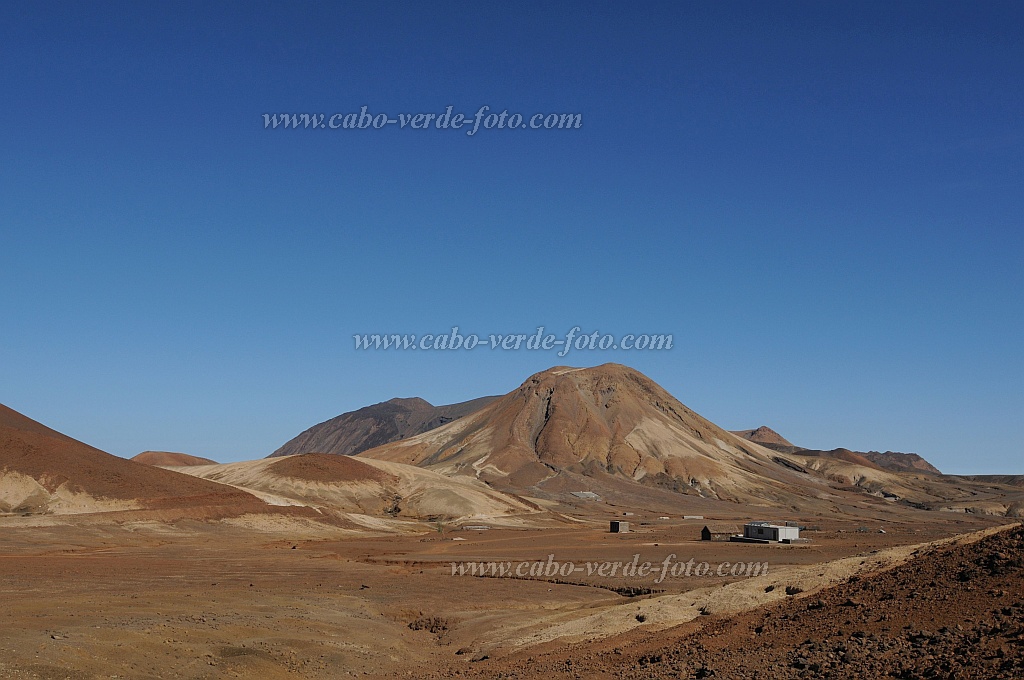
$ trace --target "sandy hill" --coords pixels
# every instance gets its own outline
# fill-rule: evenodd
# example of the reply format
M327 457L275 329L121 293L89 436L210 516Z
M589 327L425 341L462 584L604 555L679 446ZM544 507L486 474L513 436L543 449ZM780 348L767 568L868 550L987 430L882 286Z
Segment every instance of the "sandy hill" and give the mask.
M927 470L885 465L875 461L914 460L897 454L881 454L881 458L843 449L824 452L798 449L794 452L770 449L721 428L695 413L643 374L622 365L608 364L592 368L555 367L530 377L517 389L465 417L432 430L360 453L359 458L386 460L426 468L450 477L471 476L501 490L532 497L566 499L570 492L594 491L609 502L650 506L667 501L677 508L682 494L693 512L716 512L713 501L856 514L871 509L863 504L865 494L889 503L888 513L897 507L1018 516L1022 510L1019 488L982 489L970 481L948 479Z
M221 506L242 510L264 505L251 495L238 490L116 457L57 432L5 406L0 405L0 512L69 514L86 512L183 507L191 508Z
M798 453L802 456L829 458L844 461L865 467L870 469L881 470L886 468L875 463L860 453L843 448L833 449L834 450L824 451L803 449L799 449Z
M773 459L774 453L720 428L687 408L649 378L630 368L614 363L592 368L555 367L532 376L517 389L472 414L434 430L363 452L360 456L426 467L446 475L470 475L499 488L520 492L580 490L581 483L636 483L697 497L745 502L755 498L783 504L808 495L817 497L827 490L827 484L820 478Z
M803 456L829 458L843 460L870 468L885 470L892 472L919 473L934 475L943 474L918 454L893 452L862 452L854 451L844 448L839 448L827 451L810 449L797 448L792 452Z
M787 453L797 453L808 456L827 457L845 460L869 467L899 472L922 473L940 475L940 471L918 454L887 451L883 452L860 452L842 448L825 451L809 449L794 445L766 425L753 430L733 431L736 435L770 449Z
M319 453L309 453L210 466L190 466L177 469L187 474L232 485L251 492L268 503L280 506L306 506L325 511L380 516L385 515L399 519L466 518L488 518L541 513L540 509L528 501L491 489L484 483L468 477L448 478L434 472L404 464Z
M365 450L425 432L468 415L492 402L497 397L484 397L461 403L441 406L434 406L420 398L397 398L340 415L308 429L276 450L270 457L292 455L311 451L345 455L353 455Z
M131 458L132 461L157 466L180 466L201 465L218 464L213 460L183 453L160 451L145 451Z

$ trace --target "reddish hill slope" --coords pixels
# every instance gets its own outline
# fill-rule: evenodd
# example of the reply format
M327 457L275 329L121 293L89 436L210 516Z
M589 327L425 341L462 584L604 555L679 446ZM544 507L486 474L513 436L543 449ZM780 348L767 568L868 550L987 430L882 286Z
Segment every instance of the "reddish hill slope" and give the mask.
M213 460L183 453L159 451L145 451L131 458L131 460L137 462L155 466L185 466L218 464Z
M113 456L49 428L5 406L0 405L0 512L39 512L72 513L114 510L212 506L230 507L239 512L262 507L262 503L252 495L233 488Z
M765 426L761 426L753 430L733 431L733 433L748 440L771 449L789 451L791 452L800 449L794 445L772 429Z
M427 467L442 473L472 475L505 490L522 491L529 489L578 490L580 476L595 480L641 483L699 497L743 502L754 499L783 503L824 492L827 483L812 475L802 474L774 460L769 451L728 432L693 412L648 378L631 368L615 364L583 369L556 367L532 376L517 389L467 417L421 435L366 451L361 456ZM571 489L566 479L575 480Z

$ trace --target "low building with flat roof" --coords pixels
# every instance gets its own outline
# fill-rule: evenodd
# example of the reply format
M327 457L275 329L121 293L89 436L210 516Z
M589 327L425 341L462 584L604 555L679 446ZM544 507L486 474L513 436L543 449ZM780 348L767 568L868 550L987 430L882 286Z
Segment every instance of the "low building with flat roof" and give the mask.
M799 527L775 524L765 521L753 521L745 524L743 531L743 538L754 541L773 542L789 542L799 540Z

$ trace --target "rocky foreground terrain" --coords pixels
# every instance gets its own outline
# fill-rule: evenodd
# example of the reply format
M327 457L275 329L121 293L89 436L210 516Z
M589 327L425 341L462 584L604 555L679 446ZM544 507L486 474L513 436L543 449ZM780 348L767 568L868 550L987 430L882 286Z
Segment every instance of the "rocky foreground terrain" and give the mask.
M656 634L635 633L560 652L473 664L466 676L515 679L536 678L756 678L767 680L790 678L1024 678L1024 529L1019 525L970 545L952 545L927 548L903 565L812 594L797 593L781 604L731 617L708 616L697 622Z

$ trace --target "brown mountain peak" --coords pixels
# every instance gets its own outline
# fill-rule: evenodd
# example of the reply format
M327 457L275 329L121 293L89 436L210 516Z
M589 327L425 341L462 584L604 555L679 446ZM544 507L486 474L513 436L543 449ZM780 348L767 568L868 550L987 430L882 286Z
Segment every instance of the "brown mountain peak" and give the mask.
M131 460L137 462L155 466L184 466L207 465L217 464L217 462L210 459L177 452L157 451L145 451L131 458Z
M734 431L734 433L749 440L762 445L771 445L785 447L794 447L794 445L769 427L763 425L753 430Z
M770 460L762 450L743 441L696 414L643 373L616 363L587 368L554 367L530 376L522 385L475 413L436 430L364 452L363 456L427 467L443 474L470 474L501 488L512 490L553 488L571 478L577 485L613 480L665 487L686 494L739 500L758 493L760 498L779 496L778 484L791 484L790 472Z

